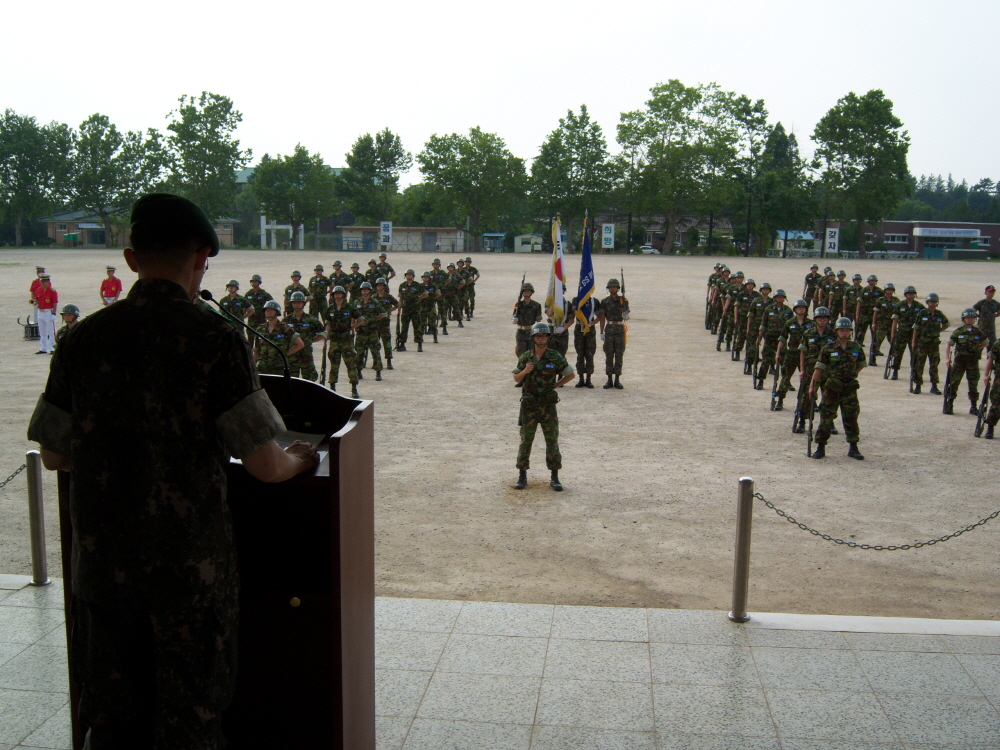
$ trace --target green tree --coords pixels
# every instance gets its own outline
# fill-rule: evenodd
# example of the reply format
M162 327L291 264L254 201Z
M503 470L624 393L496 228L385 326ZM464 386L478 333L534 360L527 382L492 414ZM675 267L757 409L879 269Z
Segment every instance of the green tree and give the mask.
M299 143L291 156L271 156L265 154L249 183L264 213L292 226L290 245L296 247L299 225L308 225L335 211L339 204L336 197L336 182L332 170L324 164L319 154L311 154Z
M846 214L857 220L859 228L858 249L863 258L865 253L864 232L859 230L866 222L872 226L893 213L904 198L909 196L911 189L907 164L909 136L902 128L902 122L894 115L892 103L881 90L873 90L860 97L852 92L839 100L818 123L812 137L817 144L816 156L824 163L825 171L824 181L842 202Z
M559 120L559 124L542 145L538 156L532 164L530 186L531 204L540 215L552 217L558 212L562 214L568 237L572 237L572 228L575 221L582 220L587 209L597 209L603 207L609 199L614 182L615 166L608 156L606 139L599 125L590 119L586 105L581 105L579 115L569 110L566 117Z
M753 237L758 236L756 251L759 256L764 252L764 243L759 239L764 230L757 214L762 192L761 182L762 156L771 127L768 123L768 113L763 99L754 101L742 95L729 98L728 103L731 118L736 137L736 155L733 165L733 181L730 186L734 195L732 218L734 236L742 236L746 244L745 254L749 254L753 246Z
M446 201L442 203L440 192L427 183L417 183L407 187L399 194L394 202L392 214L393 220L401 226L454 226L460 221L454 212L455 206Z
M121 134L107 116L95 113L81 124L71 162L72 170L70 204L75 208L89 211L100 218L105 230L106 247L117 247L118 234L135 200L157 182L166 164L166 157L158 132L151 128L146 134L130 131Z
M400 137L387 128L373 136L367 133L358 138L346 156L347 166L338 177L337 192L348 208L359 220L374 223L389 217L393 200L398 192L399 177L413 166L413 157L404 148Z
M72 151L74 139L73 131L64 124L52 122L47 125L39 125L34 117L20 115L8 108L0 118L0 199L14 226L15 246L23 245L23 230L26 224L39 218L68 194L70 170L69 157Z
M482 131L478 126L470 129L468 136L457 134L431 136L417 160L426 181L438 191L442 205L453 205L459 214L467 216L473 231L475 249L480 249L483 226L497 227L502 219L512 213L526 192L527 177L523 160L512 155L501 138L495 134Z
M204 91L199 97L183 96L179 98L179 107L167 116L173 118L166 128L172 133L167 138L167 146L170 158L171 174L167 182L167 188L183 195L196 203L212 218L224 216L230 209L237 192L236 173L249 164L252 154L250 149L240 149L240 141L232 137L243 116L228 97Z
M813 187L800 156L796 136L786 133L780 121L772 128L765 144L761 160L759 219L764 231L763 236L770 240L776 232L783 229L786 233L781 239L787 239L787 231L808 228L812 225L816 210Z

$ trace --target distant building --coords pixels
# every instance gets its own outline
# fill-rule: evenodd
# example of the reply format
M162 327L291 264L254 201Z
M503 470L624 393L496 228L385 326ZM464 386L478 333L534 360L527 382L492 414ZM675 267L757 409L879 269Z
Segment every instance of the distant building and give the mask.
M41 219L47 226L48 236L54 241L53 247L106 247L106 232L102 220L86 211L65 211ZM234 224L240 220L229 218L218 218L214 224L221 246L232 246L234 242ZM128 237L128 226L121 226L117 239L117 247L125 248Z
M514 252L521 253L542 252L543 248L543 236L540 234L523 234L514 236Z
M410 227L392 226L392 243L386 252L425 252L432 253L467 252L466 243L466 230L452 227ZM340 228L340 241L335 249L351 251L377 252L381 250L379 243L379 226L345 226Z
M814 233L810 231L792 230L778 230L774 245L774 249L781 251L786 250L786 237L787 239L787 249L793 250L814 249L816 242Z
M934 221L905 221L885 220L874 227L866 226L865 239L866 253L891 253L904 252L911 253L912 257L934 259L971 259L1000 257L1000 224L988 223ZM845 247L839 237L831 238L828 230L839 230L847 222L830 222L827 226L828 235L824 247L828 254L835 246L842 253L857 252L857 247ZM824 231L823 222L816 222L816 237L822 237Z

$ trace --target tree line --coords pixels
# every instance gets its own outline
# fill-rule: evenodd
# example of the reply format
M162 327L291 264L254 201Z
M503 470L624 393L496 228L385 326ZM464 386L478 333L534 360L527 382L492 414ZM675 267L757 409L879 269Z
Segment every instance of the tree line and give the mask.
M121 132L102 114L94 114L75 129L60 123L43 124L7 109L0 121L0 206L16 245L23 244L25 228L49 211L71 208L88 211L102 220L110 246L135 196L157 188L189 196L216 217L243 217L245 234L260 212L296 228L333 216L341 223L374 224L385 218L409 226L468 226L477 245L483 231L514 233L543 230L558 212L573 242L588 211L637 218L626 246L642 240L641 217L664 216L665 251L673 250L684 216L705 217L711 227L723 217L732 225L732 237L709 236L705 252L731 252L736 241L748 252L763 253L779 229L811 229L816 221L856 221L855 227L895 218L1000 221L997 182L984 178L971 187L935 176L914 178L906 166L910 139L884 92L848 93L832 106L813 129L814 157L802 158L796 134L771 119L764 103L709 83L689 86L674 79L650 88L650 98L638 109L622 113L614 135L619 149L612 155L605 134L584 105L560 119L530 162L512 154L501 136L473 127L466 133L433 134L414 157L391 129L359 136L337 169L299 143L290 155L264 153L247 185L237 185L237 173L252 163L252 155L233 135L243 116L228 97L210 92L179 98L165 131ZM400 178L416 164L423 180L400 190ZM859 249L864 252L863 232L856 232Z

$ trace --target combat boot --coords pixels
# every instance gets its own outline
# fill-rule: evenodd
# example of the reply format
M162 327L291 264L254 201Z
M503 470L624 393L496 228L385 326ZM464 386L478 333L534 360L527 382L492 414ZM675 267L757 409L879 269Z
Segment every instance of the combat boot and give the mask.
M849 446L848 456L857 460L864 460L864 457L859 450L856 442L851 442Z
M526 471L520 470L518 478L516 482L512 487L517 490L521 490L526 487L527 483Z
M423 350L422 346L422 342L418 342L418 347L417 351L420 352L424 351Z
M984 436L986 440L987 439L994 439L994 425L988 425Z
M357 388L357 382L352 382L351 385L351 394L353 398L360 398Z
M460 328L463 328L464 326L462 321L461 320L457 320L459 329Z
M382 381L382 378L381 371L377 371L375 380L378 381Z
M466 315L466 319L467 321L471 321L472 317L471 314L467 313Z
M392 364L392 360L391 358L387 358L387 369L389 370L393 370L394 368Z
M614 387L613 377L609 374L607 382L604 384L603 388L606 389L610 389Z
M970 407L969 414L975 416L979 417L979 411L978 407L974 401Z
M586 387L592 389L594 388L591 378L592 377L589 373L586 377Z
M814 449L811 457L815 459L820 459L825 458L825 443L818 443Z
M448 332L447 327L448 326L444 325L442 327L442 335L449 335Z
M868 366L873 367L877 366L876 359L874 355L870 355L868 361Z
M892 368L892 373L889 380L894 380L892 381L898 380L898 368Z
M615 375L614 380L613 387L620 390L625 388L624 387L621 383L619 376Z
M917 384L913 386L912 394L917 395L921 393L921 384Z
M579 380L575 385L576 388L582 388L586 386L586 380L585 376L581 376Z
M438 338L437 334L434 334L433 337L433 341L435 344L438 343Z
M330 389L336 392L336 383L335 381L330 383Z
M727 340L725 347L725 351L730 351L730 344Z
M943 409L943 413L947 415L954 415L953 406L953 400L947 400L944 404Z
M938 388L938 383L932 383L928 393L936 395L942 395L942 392Z
M733 361L741 361L741 354L740 350L733 350Z
M783 402L784 396L778 394L777 401L774 407L774 411L779 411L783 410Z
M721 340L718 340L716 349L717 351L721 351Z
M839 431L834 427L831 427L830 432L831 435L839 435Z
M788 386L788 390L791 392L795 392L796 390L796 388L790 383Z
M363 379L363 367L359 367L357 372L357 376L359 380Z
M562 491L563 487L559 479L557 470L552 470L551 475L550 484L553 490L558 491Z

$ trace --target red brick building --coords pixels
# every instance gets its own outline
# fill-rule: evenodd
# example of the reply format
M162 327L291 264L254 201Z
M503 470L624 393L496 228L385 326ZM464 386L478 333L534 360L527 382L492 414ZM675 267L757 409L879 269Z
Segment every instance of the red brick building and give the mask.
M106 247L106 233L102 220L86 211L66 211L41 219L47 224L48 236L54 240L53 247ZM221 245L225 247L234 245L234 225L238 219L221 218L216 220L215 229ZM124 248L127 240L127 227L121 227L117 240L117 246Z

